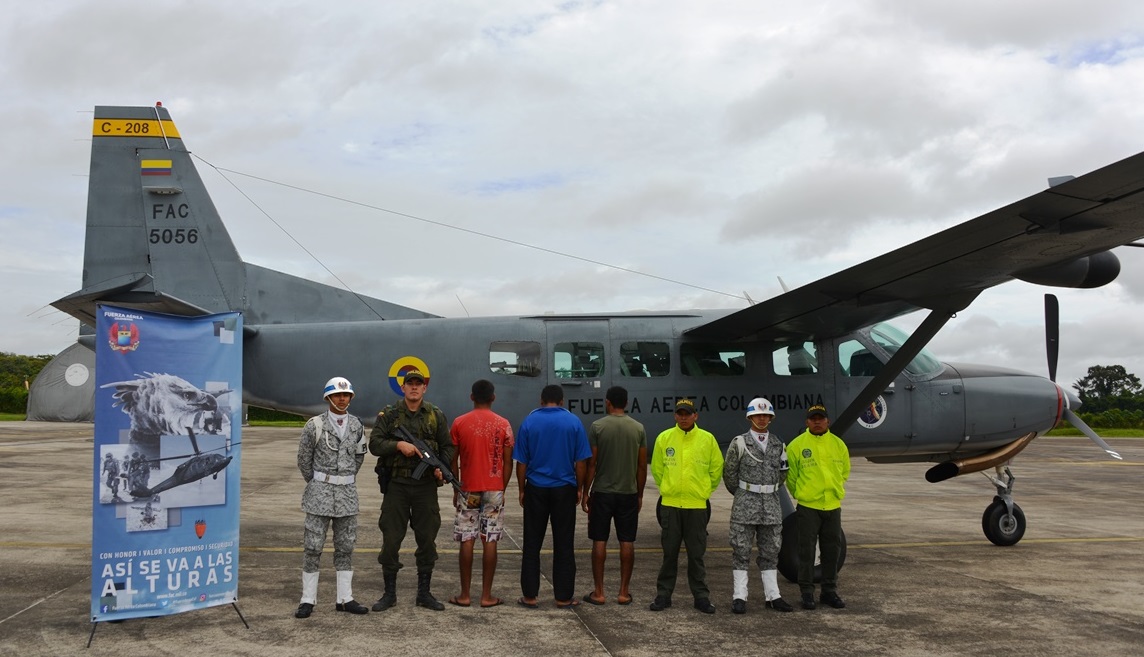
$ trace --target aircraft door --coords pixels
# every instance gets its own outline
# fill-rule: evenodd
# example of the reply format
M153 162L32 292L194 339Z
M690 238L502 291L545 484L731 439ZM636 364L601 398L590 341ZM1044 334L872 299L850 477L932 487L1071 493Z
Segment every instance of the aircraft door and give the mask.
M913 397L914 430L915 434L912 444L913 449L923 452L937 452L956 449L966 438L966 411L962 380L955 376L944 376L930 380L917 382Z
M914 384L903 372L882 391L871 405L859 416L857 421L847 432L845 438L850 448L860 447L864 456L886 456L906 453L914 437L912 408ZM830 409L835 416L848 406L881 370L887 357L882 350L862 340L865 336L858 335L851 338L837 341L835 378L836 384L836 409Z
M603 396L611 381L612 364L608 362L609 324L606 320L589 319L581 320L545 320L549 353L547 357L548 367L548 383L563 386L566 406L572 412L603 415Z

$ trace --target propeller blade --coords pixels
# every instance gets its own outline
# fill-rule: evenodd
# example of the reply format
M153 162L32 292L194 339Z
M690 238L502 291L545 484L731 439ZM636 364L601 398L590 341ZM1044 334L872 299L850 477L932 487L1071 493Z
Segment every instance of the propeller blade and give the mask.
M1059 303L1055 295L1045 294L1045 315L1046 349L1048 364L1049 379L1055 382L1057 371L1059 348Z
M1115 451L1070 409L1064 408L1064 416L1067 421L1083 433L1113 458L1119 460L1123 460L1123 458L1119 453Z

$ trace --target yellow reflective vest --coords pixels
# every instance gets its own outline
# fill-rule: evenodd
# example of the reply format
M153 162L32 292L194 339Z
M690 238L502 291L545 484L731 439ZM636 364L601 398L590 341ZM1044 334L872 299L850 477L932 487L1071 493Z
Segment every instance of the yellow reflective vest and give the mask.
M839 508L845 495L844 485L850 475L850 461L848 449L843 441L830 431L817 437L807 430L790 442L786 448L789 467L786 483L789 492L802 506L827 511Z
M706 508L707 500L721 483L724 458L713 434L696 426L690 432L684 432L677 425L659 434L654 445L650 469L661 494L663 505L687 509Z

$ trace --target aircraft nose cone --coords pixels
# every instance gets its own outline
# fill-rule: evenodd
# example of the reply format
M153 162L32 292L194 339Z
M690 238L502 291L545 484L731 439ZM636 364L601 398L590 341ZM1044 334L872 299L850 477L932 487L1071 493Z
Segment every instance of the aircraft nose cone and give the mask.
M963 380L966 426L966 435L973 445L1007 443L1029 432L1044 433L1051 429L1060 419L1063 397L1067 398L1067 392L1047 378L1018 371L980 365L959 365L958 370Z
M1058 386L1067 400L1068 408L1075 412L1080 409L1083 404L1079 397L1072 389L1062 386Z

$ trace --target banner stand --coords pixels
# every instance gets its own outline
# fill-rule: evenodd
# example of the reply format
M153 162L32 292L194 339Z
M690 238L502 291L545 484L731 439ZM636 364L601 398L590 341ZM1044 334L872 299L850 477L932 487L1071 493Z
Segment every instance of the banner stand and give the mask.
M246 627L250 627L237 606L241 463L242 317L238 312L191 317L175 316L101 304L97 307L95 443L93 453L91 632L87 644L92 644L97 623L163 616L230 604Z

